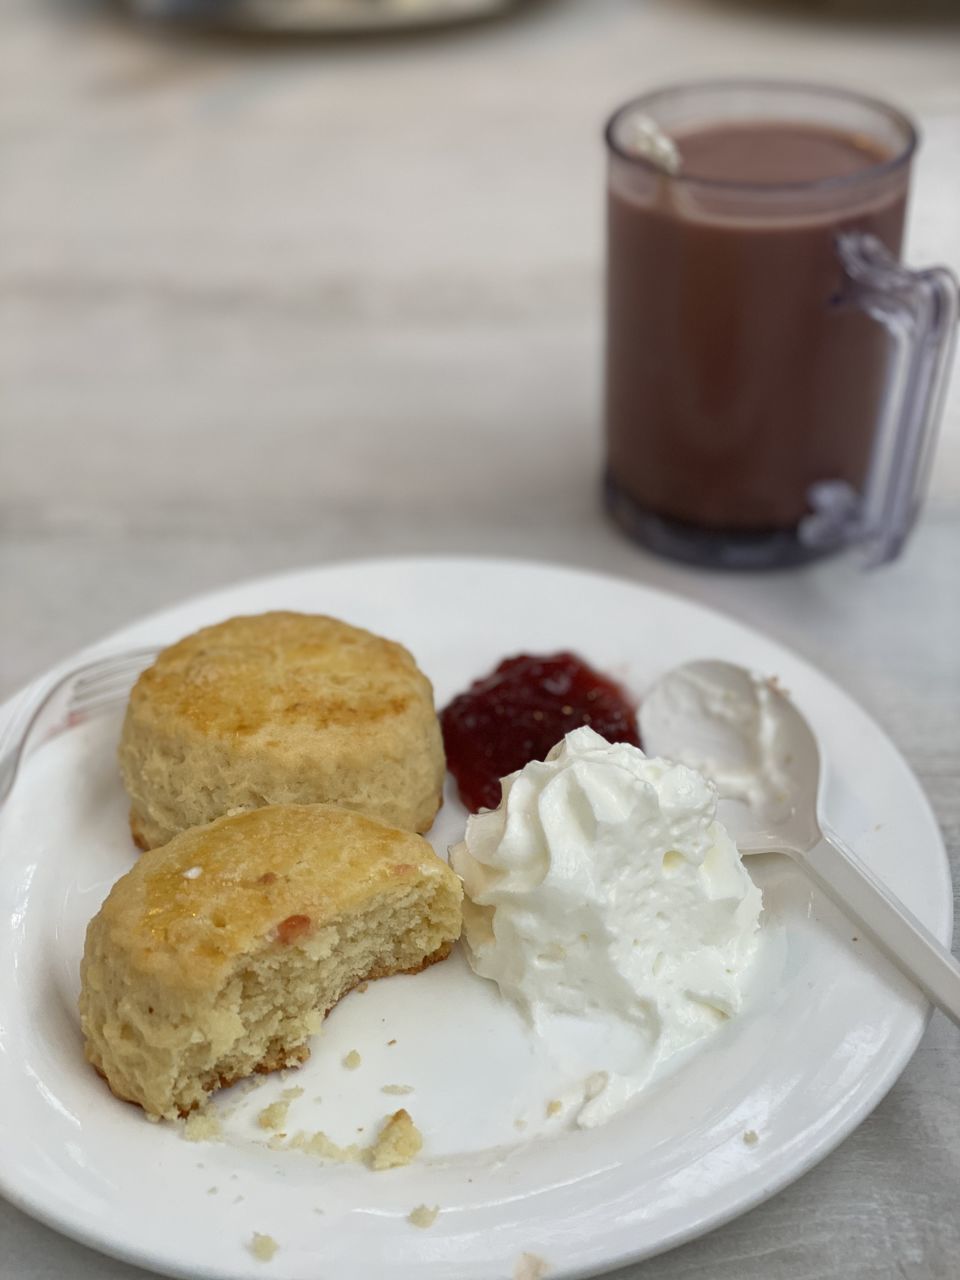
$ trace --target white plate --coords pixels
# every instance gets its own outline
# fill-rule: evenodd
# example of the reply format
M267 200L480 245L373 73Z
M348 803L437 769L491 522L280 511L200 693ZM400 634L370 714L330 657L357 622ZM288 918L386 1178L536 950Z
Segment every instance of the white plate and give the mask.
M75 1004L83 929L110 885L133 861L113 755L117 718L63 735L32 756L3 817L0 964L5 975L0 1035L0 1189L23 1209L89 1245L146 1266L183 1276L381 1279L482 1280L523 1274L522 1254L544 1259L551 1277L584 1276L636 1260L702 1233L766 1198L822 1158L868 1114L896 1079L918 1043L929 1011L924 1003L784 861L770 858L750 864L765 893L764 942L746 1009L716 1036L656 1080L616 1122L592 1131L574 1131L544 1113L544 1103L564 1082L547 1079L508 1007L456 957L420 976L385 980L349 997L334 1011L306 1069L285 1081L271 1080L233 1106L222 1144L187 1144L174 1126L148 1124L137 1108L117 1102L83 1061ZM837 687L779 645L695 604L624 582L558 568L504 561L423 559L370 562L295 573L219 592L153 616L96 647L101 651L170 640L228 615L280 607L331 613L404 641L434 681L439 704L511 651L573 648L639 693L668 666L705 655L731 659L779 676L815 725L831 771L829 820L941 939L950 938L951 898L947 860L930 808L905 763L877 726ZM267 1149L252 1116L294 1081L306 1088L291 1110L291 1128L324 1129L339 1141L366 1140L379 1117L404 1104L426 1136L423 1157L409 1168L382 1173ZM441 850L460 834L464 814L450 796L430 839ZM274 1237L281 1248L269 1264L255 1261L246 1247L254 1230ZM418 1204L440 1205L440 1216L428 1231L411 1226L406 1215ZM382 1094L383 1084L414 1084L404 1099ZM347 1072L341 1058L356 1047L362 1067Z

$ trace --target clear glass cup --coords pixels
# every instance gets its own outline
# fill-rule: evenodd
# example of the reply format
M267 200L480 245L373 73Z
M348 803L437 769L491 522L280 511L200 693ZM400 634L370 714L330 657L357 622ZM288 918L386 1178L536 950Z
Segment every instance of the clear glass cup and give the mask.
M793 83L732 81L666 88L624 105L607 124L608 200L605 495L610 514L634 539L657 552L710 567L763 568L801 563L852 544L860 544L873 565L897 556L916 518L925 491L955 338L958 304L957 282L944 267L912 272L899 263L916 129L897 109L854 93ZM746 182L663 170L636 142L650 126L682 143L706 127L762 124L828 131L856 141L868 157L855 172L791 182L777 178L778 157L771 153L771 175Z

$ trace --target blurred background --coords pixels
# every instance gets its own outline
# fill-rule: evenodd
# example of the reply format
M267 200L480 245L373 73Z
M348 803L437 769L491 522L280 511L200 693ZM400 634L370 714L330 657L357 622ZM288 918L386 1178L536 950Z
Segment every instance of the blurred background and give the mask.
M953 379L927 513L904 557L891 567L865 575L851 556L784 573L721 576L657 560L629 544L606 520L600 504L604 118L622 101L662 82L722 74L807 78L874 92L913 113L925 136L914 179L906 261L960 266L960 3L703 0L526 0L483 20L359 36L283 35L158 22L102 0L7 0L0 18L0 595L3 601L0 697L111 628L190 594L244 577L361 555L471 551L563 561L664 585L722 608L794 646L847 686L885 724L924 782L955 856L960 838L960 672L956 658L960 623L960 379ZM956 1034L941 1018L888 1102L823 1166L747 1219L642 1269L645 1277L755 1280L831 1277L840 1221L849 1280L943 1280L956 1273L958 1155L943 1131L945 1101L960 1087ZM0 1204L6 1275L132 1276L123 1265L95 1258ZM340 0L369 9L389 0Z
M86 0L7 0L0 44L0 522L0 565L7 603L0 694L118 623L203 588L244 576L347 556L414 551L475 551L547 557L669 582L757 620L756 582L694 574L638 552L607 525L599 504L603 119L622 99L660 82L722 73L804 77L875 91L915 113L925 136L915 181L907 261L960 263L960 5L740 2L729 0L529 0L484 21L357 37L270 36L143 21L123 5ZM960 385L953 386L925 530L900 566L862 582L845 561L825 573L850 577L856 591L900 593L897 576L929 572L940 520L960 507ZM771 628L791 637L791 615L822 593L823 573L782 576L784 609ZM385 0L341 0L367 10Z
M348 555L436 549L507 552L635 568L641 556L606 528L598 509L603 171L600 124L613 106L645 86L686 76L752 73L833 80L888 95L919 117L926 138L916 178L907 260L960 262L960 14L919 6L741 4L704 0L536 0L486 22L366 38L268 38L138 23L124 7L83 0L15 0L4 17L0 234L3 576L15 591L19 659L3 663L3 692L79 643L144 610L229 578ZM960 501L960 423L955 385L929 517ZM69 623L80 605L87 627Z

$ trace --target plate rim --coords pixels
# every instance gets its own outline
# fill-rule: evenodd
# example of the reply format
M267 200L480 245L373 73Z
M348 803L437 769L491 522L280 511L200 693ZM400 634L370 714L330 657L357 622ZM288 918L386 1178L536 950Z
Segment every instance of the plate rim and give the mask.
M127 635L179 611L213 603L240 590L254 592L329 571L382 569L390 567L461 566L497 571L517 570L554 573L634 589L647 596L692 608L786 652L795 663L839 691L860 710L874 734L892 750L912 784L916 799L925 809L938 839L939 868L945 889L952 888L952 872L939 823L919 779L893 739L860 702L842 689L834 678L781 640L721 609L686 594L619 574L546 559L440 553L347 557L259 575L193 593L137 617L71 653L23 685L0 705L0 730L23 695L38 689L88 658L109 652ZM751 1211L806 1174L834 1150L878 1107L902 1074L919 1046L934 1010L927 1002L912 1032L898 1043L885 1070L875 1076L863 1096L841 1116L838 1123L750 1194L736 1193L729 1203L665 1234L652 1248L647 1246L607 1255L601 1263L587 1263L548 1272L562 1280L580 1280L649 1259L705 1235ZM112 1237L64 1219L48 1209L42 1200L20 1192L0 1159L0 1192L15 1208L66 1237L94 1251L162 1275L228 1277L232 1272L195 1265L180 1268ZM949 891L943 895L944 913L941 926L932 930L942 941L952 936L953 898Z

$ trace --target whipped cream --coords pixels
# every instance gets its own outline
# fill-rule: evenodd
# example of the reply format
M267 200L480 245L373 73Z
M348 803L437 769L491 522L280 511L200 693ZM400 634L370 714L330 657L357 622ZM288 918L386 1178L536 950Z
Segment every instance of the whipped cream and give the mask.
M656 1064L712 1031L741 1006L741 979L756 949L761 896L742 865L735 845L715 818L716 790L689 767L646 756L630 744L610 744L587 726L573 731L541 762L533 762L504 780L501 807L469 818L464 841L451 850L451 863L464 882L464 943L470 965L517 1005L557 1060L570 1065L578 1124L591 1126L609 1117L642 1087Z

